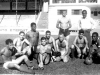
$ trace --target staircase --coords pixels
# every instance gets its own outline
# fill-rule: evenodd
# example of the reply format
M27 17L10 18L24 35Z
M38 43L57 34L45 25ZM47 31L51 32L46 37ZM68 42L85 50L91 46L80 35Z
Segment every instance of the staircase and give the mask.
M37 24L37 28L40 29L47 29L48 27L48 13L46 12L41 12L41 13L38 20Z

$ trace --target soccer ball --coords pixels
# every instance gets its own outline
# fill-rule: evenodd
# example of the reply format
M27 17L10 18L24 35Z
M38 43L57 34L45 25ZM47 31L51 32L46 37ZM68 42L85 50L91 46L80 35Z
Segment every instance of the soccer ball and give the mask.
M93 61L91 57L87 57L84 62L85 64L90 65L91 65Z

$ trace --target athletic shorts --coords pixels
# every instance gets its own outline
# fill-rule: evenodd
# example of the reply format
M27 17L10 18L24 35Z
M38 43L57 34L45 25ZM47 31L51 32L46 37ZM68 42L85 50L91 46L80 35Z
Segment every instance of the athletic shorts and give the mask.
M8 66L10 63L16 63L16 60L11 60L13 61L8 61L3 64L3 68L8 69L9 69Z
M67 29L64 29L60 28L59 33L60 35L61 33L64 34L65 37L69 35L70 33L71 32Z

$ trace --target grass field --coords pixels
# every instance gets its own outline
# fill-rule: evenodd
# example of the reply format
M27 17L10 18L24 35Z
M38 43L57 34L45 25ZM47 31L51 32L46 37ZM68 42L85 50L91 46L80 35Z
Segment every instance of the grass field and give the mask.
M38 74L45 75L43 74L48 75L62 75L60 74L65 75L100 75L100 64L96 64L88 65L83 64L83 61L85 61L81 59L77 59L73 61L72 60L68 60L70 61L66 63L60 62L53 62L52 64L52 61L49 65L45 65L44 70L35 70L35 73L38 75ZM16 71L18 70L5 70L3 67L2 69L2 65L3 61L1 57L0 58L0 74L25 74L27 73ZM14 38L18 36L19 35L0 35L0 49L1 49L6 45L4 43L5 39L10 38L14 39ZM69 45L71 45L74 39L73 35L71 38L70 36ZM33 61L35 67L37 67L37 64L35 58ZM54 37L56 37L55 35ZM25 67L24 65L23 67Z

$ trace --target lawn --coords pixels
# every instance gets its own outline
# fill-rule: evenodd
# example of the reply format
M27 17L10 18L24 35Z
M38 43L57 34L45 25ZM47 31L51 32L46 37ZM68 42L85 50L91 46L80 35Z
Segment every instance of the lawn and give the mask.
M48 75L59 75L57 74L61 75L59 74L66 75L100 75L100 64L85 65L83 62L85 60L79 59L74 59L76 60L71 61L73 60L68 60L70 61L66 63L60 62L52 62L48 65L45 65L44 70L35 70L35 73L38 75L38 74L45 75L43 74ZM26 73L15 70L5 70L3 67L2 69L2 65L3 61L1 57L0 58L0 74L26 74ZM18 36L19 35L0 35L0 49L1 49L6 45L4 43L5 39L10 38L14 39L14 38ZM71 45L75 37L71 36L73 37L70 37L69 43L69 47ZM35 58L33 61L35 67L37 67L37 64ZM55 35L54 37L56 37ZM23 67L25 67L24 65Z

